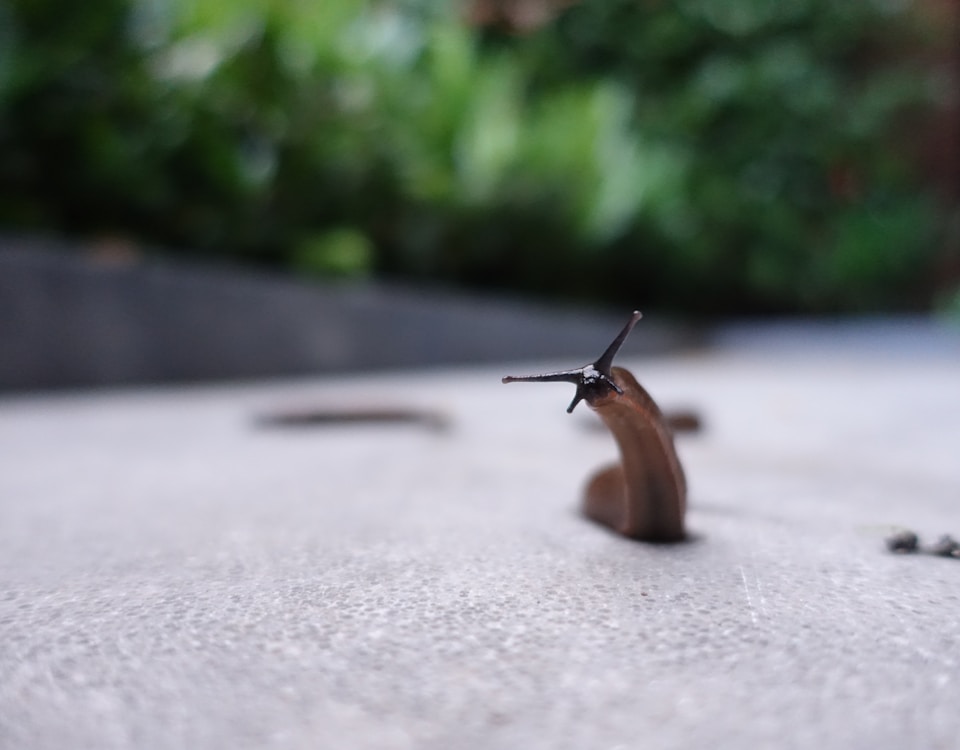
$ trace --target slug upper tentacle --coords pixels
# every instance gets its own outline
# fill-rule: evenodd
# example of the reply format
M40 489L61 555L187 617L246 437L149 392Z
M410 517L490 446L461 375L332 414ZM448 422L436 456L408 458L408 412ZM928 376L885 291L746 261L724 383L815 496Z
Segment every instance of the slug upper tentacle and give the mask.
M583 506L585 516L629 537L647 541L679 541L685 537L686 481L674 444L672 432L661 410L628 370L612 366L614 357L642 315L635 311L626 325L598 360L581 368L540 375L502 378L502 382L572 382L578 387L567 412L571 412L582 399L597 413L614 436L621 454L621 463L599 471L588 481Z

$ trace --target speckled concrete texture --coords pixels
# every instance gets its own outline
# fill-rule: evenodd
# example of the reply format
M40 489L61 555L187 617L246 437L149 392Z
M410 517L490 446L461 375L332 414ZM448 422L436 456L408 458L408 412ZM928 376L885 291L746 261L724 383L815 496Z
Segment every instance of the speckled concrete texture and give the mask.
M250 385L10 398L0 401L0 748L69 748L526 748L956 748L960 736L960 560L886 553L882 538L896 525L910 526L931 542L940 533L960 534L960 358L955 351L905 358L891 351L746 348L625 362L663 405L701 409L707 429L678 443L691 485L690 542L673 546L646 545L617 538L576 514L579 490L591 470L616 456L614 446L583 408L566 416L570 385L500 385L498 376L544 365ZM447 413L447 430L420 424L348 425L290 429L257 427L256 417L277 410L354 405L414 406Z

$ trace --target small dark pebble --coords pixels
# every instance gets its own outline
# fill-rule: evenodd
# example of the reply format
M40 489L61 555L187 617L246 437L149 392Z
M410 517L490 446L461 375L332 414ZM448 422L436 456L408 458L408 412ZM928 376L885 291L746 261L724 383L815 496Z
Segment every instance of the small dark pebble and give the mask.
M892 536L887 538L886 544L889 551L899 553L911 553L917 551L918 545L918 537L916 533L908 530L902 530Z
M960 558L960 542L947 535L943 535L937 542L926 549L928 553L939 556Z

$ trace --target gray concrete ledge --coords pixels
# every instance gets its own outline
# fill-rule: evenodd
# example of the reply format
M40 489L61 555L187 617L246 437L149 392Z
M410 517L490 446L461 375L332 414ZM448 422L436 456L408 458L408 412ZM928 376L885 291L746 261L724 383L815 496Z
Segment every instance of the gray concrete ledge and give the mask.
M519 301L378 283L310 283L238 270L204 268L154 259L99 259L51 241L0 236L0 389L26 389L253 378L268 376L474 363L538 357L579 358L610 336L627 316L525 303ZM655 317L644 322L643 336L629 341L627 353L663 351L698 341L691 328Z

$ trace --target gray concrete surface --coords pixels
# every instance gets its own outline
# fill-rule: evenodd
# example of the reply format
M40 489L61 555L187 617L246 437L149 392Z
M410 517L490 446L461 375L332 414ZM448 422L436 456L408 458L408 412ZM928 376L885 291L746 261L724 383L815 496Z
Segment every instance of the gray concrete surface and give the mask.
M887 554L881 540L896 525L910 526L927 539L960 530L960 357L954 343L917 355L875 347L743 347L627 362L663 405L701 408L708 429L679 443L692 489L690 524L696 540L672 547L624 541L582 520L575 511L580 486L591 470L614 456L611 440L589 426L587 411L566 415L569 385L499 385L499 375L542 365L210 387L7 398L0 402L0 748L18 748L437 748L956 748L960 742L960 560ZM351 425L291 430L256 428L253 417L273 410L351 404L411 405L446 411L450 427Z

